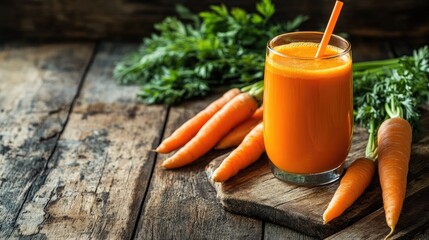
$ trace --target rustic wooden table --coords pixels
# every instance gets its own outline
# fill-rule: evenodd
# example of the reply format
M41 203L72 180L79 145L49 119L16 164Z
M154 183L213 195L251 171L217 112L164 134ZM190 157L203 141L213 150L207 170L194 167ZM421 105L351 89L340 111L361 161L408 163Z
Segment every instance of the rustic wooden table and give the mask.
M215 191L208 181L204 168L211 160L224 152L211 152L194 164L177 170L165 171L159 165L166 157L152 151L162 139L214 99L216 95L199 100L189 101L174 107L158 105L147 106L137 101L135 96L138 90L136 86L118 86L112 78L112 70L116 62L127 53L137 48L139 44L101 42L65 43L30 43L2 42L0 48L0 238L21 238L127 239L131 238L146 239L313 239L308 236L269 222L230 213L224 210L217 200ZM391 41L364 39L352 39L354 61L379 59L409 54L412 48L427 44L425 39L413 41ZM418 223L396 236L414 239L429 239L428 195L415 200L422 208ZM367 239L380 237L373 229L369 231L356 224L344 230L346 235L337 235L342 239L349 237ZM428 186L420 186L427 193Z

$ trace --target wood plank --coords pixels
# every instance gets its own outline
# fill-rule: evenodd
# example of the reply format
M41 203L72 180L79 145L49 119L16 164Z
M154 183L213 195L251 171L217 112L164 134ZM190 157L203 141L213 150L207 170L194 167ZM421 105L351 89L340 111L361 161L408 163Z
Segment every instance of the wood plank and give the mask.
M265 222L264 225L264 240L275 240L279 239L288 240L316 240L317 238L312 237L305 235L300 232L295 231L291 229L275 224L269 222Z
M285 226L308 235L321 238L328 236L349 225L375 210L381 206L381 192L376 179L360 199L343 214L341 218L333 221L329 224L323 226L322 214L333 194L338 186L338 182L329 185L316 187L304 187L292 185L281 181L275 178L271 172L270 166L266 154L258 162L243 170L236 176L224 183L213 183L216 189L218 198L225 209L235 213L259 218ZM354 133L353 148L348 156L347 165L355 158L362 155L365 149L366 137L366 130L360 129ZM210 179L214 170L227 155L223 155L212 161L206 170L207 174Z
M398 223L398 227L392 238L397 239L407 239L411 238L416 239L427 239L429 224L428 213L429 209L426 204L429 200L428 188L426 184L419 180L411 180L429 168L426 160L429 153L426 147L420 148L429 143L429 114L428 107L425 106L426 110L421 117L421 123L423 127L415 138L416 144L413 145L410 167L408 175L407 197L405 200L403 209ZM331 236L330 239L341 239L345 236L349 236L357 238L374 239L382 238L390 231L385 223L385 215L382 207L372 214L351 226L336 234ZM427 39L395 39L391 44L395 57L412 54L412 50L427 44ZM368 235L374 227L386 226L384 232L378 231L373 234Z
M426 38L414 38L410 39L402 38L398 38L400 39L396 39L389 41L391 42L391 46L395 56L400 57L406 55L412 55L413 51L414 50L424 46L427 45L429 46L429 40Z
M59 136L63 129L68 117L71 105L76 95L84 73L93 53L94 45L89 43L34 44L20 43L16 44L1 44L0 49L0 167L0 215L2 219L0 225L0 238L7 238L19 223L19 219L26 213L22 206L28 199L32 198L39 184L38 180L50 161Z
M338 182L332 185L317 187L299 187L282 182L272 176L266 156L264 156L262 161L257 162L227 182L220 184L214 184L219 199L224 208L235 213L256 217L289 227L315 237L326 237L354 223L382 206L381 193L377 175L362 197L339 218L324 226L321 216L338 185ZM424 159L429 157L428 146L428 136L420 138L414 145L411 158L408 189L408 194L414 194L429 185L429 180L422 177L429 173L429 169L426 165ZM363 155L367 139L366 130L356 127L354 132L353 143L347 161L346 166L354 159ZM206 170L209 178L225 156L221 156L212 162ZM421 123L428 123L424 116ZM424 125L423 129L429 129L429 125ZM380 48L373 46L375 52ZM364 48L370 48L367 44ZM354 52L358 54L359 50Z
M428 234L423 232L429 228L428 208L427 203L429 200L428 188L429 184L429 179L425 178L429 172L429 165L427 160L429 155L429 108L426 108L421 120L423 129L417 137L417 141L413 144L411 157L408 175L408 179L406 197L396 233L391 237L394 239L407 239L415 235L418 240L418 235L423 236ZM346 236L354 236L357 238L367 239L368 234L372 233L368 239L378 239L383 237L390 231L385 222L385 216L382 206L378 210L342 231L329 237L333 239L342 239Z
M356 37L349 40L352 46L352 54L353 62L369 61L385 59L394 57L394 53L393 53L389 44L386 40L361 37Z
M226 2L221 0L197 1L173 0L152 0L148 1L136 0L113 0L109 1L97 0L90 1L80 0L59 2L55 0L35 1L15 0L15 1L0 1L0 34L2 38L12 37L51 38L84 38L88 39L107 38L139 38L150 35L153 30L153 24L160 21L169 15L175 14L174 9L176 3L181 3L196 11L207 10L210 4L221 4ZM429 5L423 0L410 0L405 4L399 0L392 1L382 0L369 3L365 1L347 1L341 14L341 21L337 23L336 31L349 33L355 36L389 37L408 36L422 36L427 37L429 33L429 19L425 16L429 9ZM302 29L309 30L324 29L332 7L332 1L328 0L319 1L315 5L313 1L290 0L286 3L278 0L274 1L277 11L274 17L281 21L288 20L299 14L306 14L311 17ZM251 11L255 12L255 1L233 0L227 2L228 6L239 6Z
M422 231L423 232L418 233L413 237L410 239L417 240L422 240L429 239L429 227L427 227L426 230Z
M375 60L393 57L393 54L390 49L388 42L381 40L372 39L364 38L353 38L349 40L352 45L352 49L353 61L356 62L371 60ZM311 239L312 237L303 234L290 229L267 221L264 225L264 238L269 239Z
M429 188L428 186L410 196L405 199L400 220L393 235L392 234L391 239L408 239L416 235L423 235L425 231L429 228L429 205L427 204L429 199ZM361 220L350 227L329 237L328 239L344 239L348 238L353 239L365 239L372 240L384 238L390 231L386 224L385 215L383 210L379 209Z
M208 162L223 152L215 151L208 154L189 166L174 170L163 170L160 164L170 155L158 155L148 194L145 200L136 236L139 239L261 239L262 229L262 221L232 214L224 211L216 201L216 195L206 178L204 168ZM220 95L215 95L200 101L188 102L176 107L171 108L164 137L169 136L176 128L203 108L210 102Z
M53 156L46 169L36 180L35 187L23 207L22 214L18 217L12 237L33 237L63 239L67 238L78 239L123 239L130 238L137 220L138 213L151 172L155 155L151 150L158 144L160 135L166 116L166 108L162 106L146 106L136 101L135 97L138 87L128 86L119 86L111 79L114 63L126 53L136 49L137 45L127 45L103 43L99 48L91 68L87 75L79 97L74 106L67 125L59 141Z

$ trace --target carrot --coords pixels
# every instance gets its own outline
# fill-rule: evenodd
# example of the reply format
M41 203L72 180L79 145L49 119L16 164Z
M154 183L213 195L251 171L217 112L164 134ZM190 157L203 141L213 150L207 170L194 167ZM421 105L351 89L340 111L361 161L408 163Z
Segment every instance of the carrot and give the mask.
M195 136L204 124L217 112L226 104L235 97L240 94L240 90L235 88L228 91L220 98L213 102L195 116L186 122L174 132L171 136L167 138L160 144L156 150L159 153L168 153L184 145Z
M386 220L387 224L391 230L387 238L393 233L399 218L405 196L406 191L408 168L411 150L412 134L410 123L402 118L396 117L384 121L381 125L378 131L378 150L379 174Z
M251 118L253 118L262 119L263 117L263 105L257 109L254 113Z
M180 167L189 164L207 152L224 136L233 128L251 116L256 109L258 105L254 98L249 93L241 93L229 102L209 120L207 122L193 138L183 147L172 156L163 162L162 166L168 169Z
M347 170L339 185L339 186L334 195L323 215L324 224L339 216L356 201L359 197L369 185L374 175L376 166L373 160L366 158L359 158L353 162Z
M263 135L263 123L259 123L245 138L241 144L227 157L215 171L213 175L213 180L216 182L223 182L227 180L231 177L237 174L240 170L245 168L257 160L265 150L264 140Z
M236 127L230 132L216 145L215 149L225 149L230 147L237 146L241 143L248 133L257 125L261 122L262 122L263 110L263 106L261 106L261 107L257 109L253 115L247 120L238 126Z

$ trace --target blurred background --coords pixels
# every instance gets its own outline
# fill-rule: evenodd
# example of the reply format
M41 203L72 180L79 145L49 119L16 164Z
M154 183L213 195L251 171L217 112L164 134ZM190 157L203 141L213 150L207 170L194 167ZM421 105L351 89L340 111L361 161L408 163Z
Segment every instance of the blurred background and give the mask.
M218 0L193 1L189 0L90 0L1 0L0 5L0 39L82 39L137 40L153 32L153 24L162 20L167 16L175 14L175 5L180 3L194 11L206 10L209 5L223 3L231 7L238 6L249 10L253 10L257 1L241 0L222 1ZM403 38L410 37L424 39L429 39L429 0L379 0L375 1L363 0L346 1L335 32L344 32L353 37L390 38ZM277 10L275 16L277 20L289 20L298 15L303 14L311 17L300 30L323 30L333 6L334 0L273 0Z

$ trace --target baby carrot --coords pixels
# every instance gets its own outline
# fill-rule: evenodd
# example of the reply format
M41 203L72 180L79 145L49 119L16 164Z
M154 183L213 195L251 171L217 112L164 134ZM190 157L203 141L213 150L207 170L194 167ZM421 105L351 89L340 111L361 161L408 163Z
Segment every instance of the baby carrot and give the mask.
M228 91L220 98L213 102L195 116L186 122L180 127L169 137L164 140L158 147L156 151L160 153L167 153L172 151L182 146L194 137L205 123L217 112L226 104L235 97L240 94L240 90L235 88Z
M408 168L411 150L412 134L412 129L408 121L402 118L396 117L384 121L381 125L378 131L378 148L379 174L386 220L387 224L391 230L387 238L393 233L399 218L405 196L406 191Z
M183 147L172 156L163 162L162 166L168 169L181 167L194 161L210 150L220 139L228 133L231 129L250 117L257 108L257 103L251 95L247 93L241 93L229 102L209 120L207 122L193 138Z
M242 143L227 157L215 171L213 175L213 180L216 182L223 182L227 180L231 177L237 174L240 170L245 168L257 160L265 150L264 140L263 135L263 123L259 123L244 139Z
M376 166L373 160L366 158L359 158L353 162L347 170L339 185L339 186L334 195L323 215L324 224L339 216L356 201L359 197L370 184L374 174Z
M236 127L230 132L216 145L215 149L225 149L230 147L237 146L241 143L246 136L258 123L262 122L263 110L263 106L259 107L252 116L241 124Z

